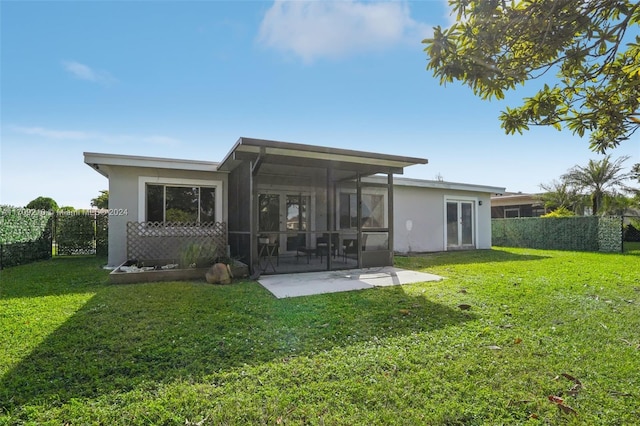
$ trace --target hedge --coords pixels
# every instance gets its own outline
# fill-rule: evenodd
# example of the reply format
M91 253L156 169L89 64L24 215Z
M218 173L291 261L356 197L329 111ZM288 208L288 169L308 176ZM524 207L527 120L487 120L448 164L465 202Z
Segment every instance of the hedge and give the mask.
M95 243L96 231L94 215L83 212L56 212L54 221L56 250L56 254L63 255L86 254L95 254Z
M108 215L106 211L85 211L71 212L61 211L51 212L6 206L0 206L0 269L39 260L51 258L52 254L68 255L85 254L107 255L108 249Z
M622 252L622 229L620 217L588 216L579 216L577 217L540 218L524 218L492 219L492 244L498 246L559 250Z
M51 258L52 222L53 216L52 212L19 208L8 206L0 206L0 269L6 267L43 259Z

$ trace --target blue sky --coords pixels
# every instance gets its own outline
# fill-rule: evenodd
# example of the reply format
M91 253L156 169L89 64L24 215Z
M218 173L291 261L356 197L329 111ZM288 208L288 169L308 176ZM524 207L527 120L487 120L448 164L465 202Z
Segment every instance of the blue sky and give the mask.
M428 158L430 164L406 168L404 176L507 187L508 191L535 192L573 166L602 156L589 151L587 139L551 129L537 128L522 135L507 136L500 128L497 116L508 105L515 105L540 83L534 82L501 102L478 100L469 89L454 83L443 88L426 68L427 58L420 40L430 35L433 26L451 23L446 0L377 2L345 1L216 1L0 2L1 70L1 157L0 204L23 206L40 195L54 198L59 204L83 208L108 185L107 180L83 163L83 151L220 161L239 137L243 136ZM614 158L629 154L628 166L640 161L639 135L611 152Z

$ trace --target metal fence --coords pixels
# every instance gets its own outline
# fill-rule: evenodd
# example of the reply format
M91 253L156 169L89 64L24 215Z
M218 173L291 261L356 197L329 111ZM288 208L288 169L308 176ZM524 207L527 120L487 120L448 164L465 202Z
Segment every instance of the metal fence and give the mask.
M60 211L54 212L52 220L52 255L106 255L108 251L108 210L92 210L88 211Z
M640 251L640 216L626 215L622 217L622 251L627 252L632 250L634 251Z
M92 255L105 256L108 251L108 210L68 211L58 211L52 212L15 208L5 208L0 225L4 228L11 228L11 232L1 233L6 237L0 244L0 269L50 258L54 256L85 255ZM44 219L40 221L33 221L34 217Z

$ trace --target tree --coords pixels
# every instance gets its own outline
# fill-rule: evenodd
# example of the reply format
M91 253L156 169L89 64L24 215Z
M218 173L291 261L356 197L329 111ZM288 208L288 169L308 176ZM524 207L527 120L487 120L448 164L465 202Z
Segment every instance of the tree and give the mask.
M545 210L552 211L559 209L566 209L578 214L583 214L584 210L584 197L577 189L570 185L565 181L559 181L555 180L550 184L540 184L540 187L544 192L537 197L544 203Z
M625 214L628 210L632 209L636 205L636 201L632 197L628 197L622 194L617 194L614 196L604 197L602 205L599 209L601 213L609 215L616 215L621 216Z
M632 168L631 173L632 171L632 179L634 179L638 181L639 184L640 182L640 163L636 163Z
M91 206L95 207L99 209L108 209L109 191L107 190L101 190L99 196L91 200Z
M35 199L29 202L26 206L26 208L31 209L39 210L54 211L59 209L58 205L52 198L40 196Z
M590 160L587 166L575 166L562 176L563 181L579 190L585 190L589 193L592 204L592 214L597 215L603 203L604 197L614 197L618 194L617 190L622 190L626 191L630 189L624 182L633 176L631 172L623 173L623 163L630 157L624 156L612 162L609 155L602 159L599 161Z
M423 40L429 59L428 68L444 84L457 80L471 87L475 95L485 99L503 99L505 92L555 71L557 78L552 86L545 84L533 97L525 98L522 106L508 108L500 114L501 126L507 134L521 133L533 125L552 126L560 130L564 126L580 136L589 134L591 150L603 153L630 138L640 125L640 37L636 31L633 38L626 33L640 26L640 3L629 0L525 0L517 1L495 0L449 0L458 18L450 28L435 27L433 38Z

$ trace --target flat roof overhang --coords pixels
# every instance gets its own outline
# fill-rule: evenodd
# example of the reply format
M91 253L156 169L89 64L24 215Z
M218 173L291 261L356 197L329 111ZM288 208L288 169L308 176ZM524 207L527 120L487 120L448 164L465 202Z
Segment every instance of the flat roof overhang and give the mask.
M110 166L140 167L162 169L184 170L213 172L217 171L218 162L216 162L155 157L127 155L110 154L89 152L84 152L84 162L105 177L109 177L108 171Z
M245 161L253 161L254 173L255 175L263 164L309 168L321 168L339 170L352 173L357 172L364 176L382 173L402 174L405 167L417 164L427 164L429 160L422 158L410 157L351 150L277 141L248 138L241 137L220 164L217 170L224 171L231 171Z

